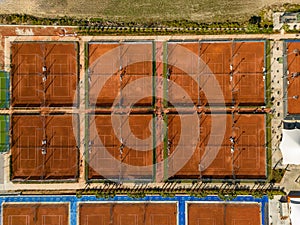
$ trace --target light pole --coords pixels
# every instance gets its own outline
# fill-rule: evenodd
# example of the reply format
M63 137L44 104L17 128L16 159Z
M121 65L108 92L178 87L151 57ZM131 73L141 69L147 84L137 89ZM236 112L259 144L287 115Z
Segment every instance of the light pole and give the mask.
M290 99L298 100L299 99L299 95L294 95L290 97L284 97L283 99L284 101L288 101Z

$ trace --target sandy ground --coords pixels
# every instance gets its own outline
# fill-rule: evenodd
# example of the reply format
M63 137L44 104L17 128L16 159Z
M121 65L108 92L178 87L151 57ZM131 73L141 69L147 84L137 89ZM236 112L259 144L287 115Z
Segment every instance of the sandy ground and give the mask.
M80 0L0 0L0 13L24 13L39 16L61 16L65 15L81 17L100 17L108 19L131 21L136 21L145 19L152 20L185 19L201 21L214 20L214 21L235 20L235 21L248 18L252 15L257 15L262 8L275 4L292 3L300 4L300 0L260 0L256 1L250 0L200 0L191 0L187 1L175 0L171 1L151 0L125 0L121 1L115 0L90 0L86 1Z
M38 12L38 5L36 0L0 0L0 13L26 13L30 14L33 13Z

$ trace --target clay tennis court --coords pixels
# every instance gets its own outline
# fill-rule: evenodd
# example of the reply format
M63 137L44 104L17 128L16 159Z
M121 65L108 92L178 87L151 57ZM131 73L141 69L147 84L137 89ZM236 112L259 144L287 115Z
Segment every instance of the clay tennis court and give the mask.
M78 81L78 66L77 62L78 52L78 47L77 43L73 42L13 42L11 46L11 66L12 88L12 97L11 102L14 107L35 106L70 106L77 105L76 100L77 99L76 92Z
M135 85L134 81L143 78L151 78L153 74L152 51L152 42L92 42L88 44L89 58L89 72L88 76L89 88L89 101L90 105L95 105L101 107L111 107L118 96L122 96L122 104L126 105L133 102L135 106L150 106L153 104L152 93L152 80ZM136 97L145 94L145 92L147 97L133 101ZM129 85L133 85L128 92L122 91Z
M14 181L15 179L36 180L61 179L75 179L78 175L78 158L79 150L77 147L74 131L72 121L76 116L74 115L51 115L47 116L37 115L13 115L11 120L12 134L11 159L12 165L11 177Z
M287 80L287 90L283 90L288 92L285 100L287 100L287 105L288 109L287 110L288 114L299 114L300 112L299 100L300 78L300 55L299 57L300 42L287 42L287 70L289 73L286 78Z
M79 225L105 225L109 224L132 225L173 225L177 224L177 205L174 203L133 203L107 203L103 204L79 204Z
M128 117L127 114L120 114L115 117L110 115L96 115L90 117L90 122L89 139L91 145L89 151L89 179L99 178L124 179L152 179L153 150L152 128L152 115L148 115L130 114ZM132 168L128 168L123 165L129 165L134 167ZM128 130L125 125L125 123L129 124ZM115 118L114 123L112 122L112 118ZM134 141L133 137L139 139ZM149 168L144 168L145 166L149 166ZM101 142L97 139L99 138Z
M239 204L231 203L188 203L188 225L232 225L261 225L260 204L256 203L250 203L246 204L238 203Z
M69 204L42 204L36 203L28 204L30 203L14 204L8 204L4 203L3 206L3 225L69 225Z
M233 119L231 114L223 115L215 115L213 124L216 126L217 133L211 133L212 119L210 114L202 114L200 120L200 139L192 157L187 162L181 170L176 172L174 178L197 178L201 177L208 178L264 178L266 175L265 167L266 163L266 156L264 144L265 142L265 115L261 114L235 114ZM178 143L181 133L181 125L179 115L174 115L168 114L168 139L170 144L170 153L174 152L178 145ZM199 172L199 165L207 152L205 151L213 151L217 152L217 155L210 165L203 171ZM233 156L231 152L231 144L230 137L233 137L235 142ZM223 134L218 132L222 126L226 126L226 131L224 137ZM172 174L175 172L171 169L176 166L169 163L169 173ZM223 138L223 141L221 146L216 145L217 141ZM191 147L188 142L185 148L190 148ZM184 134L187 135L194 135L192 134Z
M168 42L168 67L169 79L185 89L188 96L178 96L176 91L172 85L169 85L169 101L177 103L185 103L187 98L191 98L194 104L201 105L224 103L228 105L234 104L241 105L264 105L264 88L265 84L263 71L264 65L264 41L257 42L227 41L221 42L217 42ZM217 85L220 89L220 93L215 90ZM197 61L197 57L202 59ZM212 73L215 77L213 80Z

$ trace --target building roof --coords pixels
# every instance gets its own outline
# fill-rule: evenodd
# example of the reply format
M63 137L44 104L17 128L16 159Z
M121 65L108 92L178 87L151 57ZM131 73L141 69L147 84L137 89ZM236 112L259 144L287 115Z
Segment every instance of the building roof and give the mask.
M284 128L282 134L283 134L282 139L282 141L279 146L283 156L283 164L291 164L300 165L300 130L298 124L299 123L284 123Z

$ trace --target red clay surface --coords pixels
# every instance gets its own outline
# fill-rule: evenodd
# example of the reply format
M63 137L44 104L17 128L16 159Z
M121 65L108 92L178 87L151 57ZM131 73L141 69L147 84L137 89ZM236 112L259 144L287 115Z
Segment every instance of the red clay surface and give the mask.
M216 42L212 43L206 42L198 43L200 42L175 43L170 42L168 45L168 56L175 65L169 65L170 76L170 80L183 87L189 96L180 97L176 95L178 93L169 85L169 99L177 103L182 103L186 102L186 98L190 97L194 103L200 105L224 103L229 104L252 105L264 105L264 82L263 78L264 56L264 42ZM197 61L187 60L192 54L201 58L203 62L198 65ZM223 96L216 92L214 86L219 85L221 91ZM230 81L230 65L232 65L232 81ZM213 82L212 73L213 73L217 82ZM178 54L178 49L182 49L182 55ZM176 56L172 56L172 52L176 52ZM188 68L186 72L180 68ZM209 100L205 94L209 94ZM201 85L198 87L197 82ZM177 52L173 50L177 48ZM177 62L174 58L178 58Z
M35 180L76 178L78 173L78 154L79 154L74 134L72 120L74 116L68 115L64 115L46 116L44 120L42 115L12 115L12 146L11 150L12 164L12 168L11 175L12 179L22 179ZM46 150L46 154L42 155L42 143L43 139L47 139Z
M124 179L152 178L153 148L152 135L152 130L150 130L152 115L136 115L130 114L129 118L126 119L127 115L125 114L121 119L118 115L116 127L114 127L111 120L112 116L110 115L97 115L90 119L90 141L94 142L89 154L89 179L98 178L119 178L120 175ZM134 136L142 141L148 138L149 142L144 142L142 146L138 143L132 143L129 139ZM116 134L120 133L123 140L124 147L122 157L120 153L121 139ZM120 162L121 163L139 167L128 169L121 167ZM125 130L124 126L119 125L128 122L131 130ZM103 145L102 148L94 139L99 137ZM152 167L147 169L142 166L149 166ZM96 130L92 129L96 126Z
M199 178L200 176L208 178L232 178L234 173L236 178L264 178L266 175L265 164L266 166L266 156L264 144L265 142L265 129L264 114L236 114L234 118L235 123L233 127L232 115L230 114L225 115L226 121L223 121L222 117L217 115L214 125L218 126L226 126L226 132L221 146L215 145L216 141L222 138L221 134L211 133L211 128L212 124L211 115L207 114L208 115L202 114L200 121L200 139L192 157L191 158L180 171L176 171L175 178ZM181 133L181 128L180 117L177 115L168 115L168 139L171 143L170 150L171 154L176 149ZM199 172L199 165L206 151L217 151L218 153L215 159L205 171ZM235 139L234 153L232 158L230 137L234 137ZM173 165L169 164L169 173L173 174ZM187 149L191 147L186 144ZM208 142L210 138L212 138L209 143ZM192 134L184 134L187 135L194 135Z
M0 70L3 70L4 66L4 47L5 37L10 36L18 36L20 31L21 33L26 31L32 33L37 36L55 36L60 37L58 36L64 33L61 26L53 27L46 27L48 28L41 26L42 27L30 26L25 26L23 25L19 27L17 26L1 26L0 33ZM67 29L65 28L68 34L73 33L75 32L76 28L74 27L75 28L68 27Z
M192 203L188 205L188 225L261 225L260 205L256 203L247 204L221 203Z
M100 107L111 107L118 95L121 95L121 91L128 85L133 84L132 82L138 79L151 77L153 73L152 64L152 44L150 43L116 43L110 43L106 42L102 43L89 43L89 101L91 105L96 105ZM131 101L132 97L143 95L146 90L146 86L152 85L152 83L146 82L145 84L134 87L127 96L123 96L123 103ZM138 106L148 106L153 104L152 100L151 93L147 93L147 97L133 103Z
M75 105L77 84L78 80L77 69L77 54L78 50L77 43L73 42L14 42L11 47L12 67L11 71L12 81L12 105L16 107L21 106L71 106ZM43 83L43 66L47 67L46 75L47 79Z
M297 96L299 97L300 83L300 76L297 76L293 77L294 72L295 73L300 73L300 54L295 54L293 51L296 49L300 50L300 43L298 42L292 42L287 44L287 69L289 72L287 79L288 81L287 92L288 96L287 94L288 109L287 110L288 114L299 114L300 112L300 98L295 97L292 96Z
M172 204L168 203L167 204L151 203L138 203L126 204L120 203L110 204L79 204L79 225L105 225L109 224L128 225L173 225L177 224L177 208L176 204Z
M3 204L3 225L69 225L69 206L66 204L27 204L21 203L23 204Z

